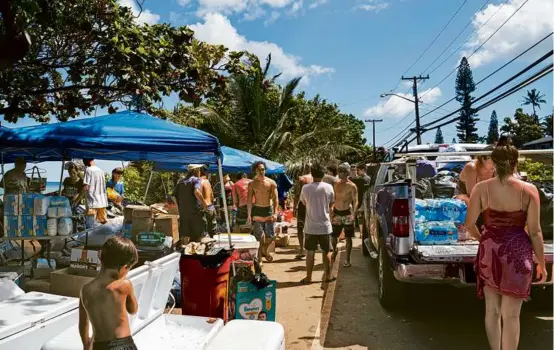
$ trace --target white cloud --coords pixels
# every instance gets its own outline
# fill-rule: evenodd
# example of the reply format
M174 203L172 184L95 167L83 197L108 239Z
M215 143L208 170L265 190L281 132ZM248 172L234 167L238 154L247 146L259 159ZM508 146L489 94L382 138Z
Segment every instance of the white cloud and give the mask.
M527 3L481 48L469 60L472 67L477 67L501 58L506 58L514 56L523 51L553 30L552 14L554 9L553 0L534 0ZM516 11L525 0L512 0L505 4L490 4L482 11L476 14L473 21L473 26L476 30L491 17L489 22L479 30L473 40L467 44L462 56L468 56L476 49ZM552 48L552 41L548 39L548 46Z
M143 24L141 23L153 24L157 23L160 19L160 15L154 13L149 10L144 8L141 10L137 3L133 0L119 0L120 5L126 7L130 7L132 14L139 17L135 19L137 22Z
M329 1L327 0L313 0L311 4L309 6L310 9L314 9L318 7L327 3Z
M292 14L296 13L302 9L303 5L303 0L297 0L292 6L290 11Z
M264 21L264 25L267 26L273 23L278 19L280 18L281 14L280 12L276 11L272 11L272 12L269 18L268 18Z
M191 0L177 0L177 2L180 6L184 7L188 6L191 2Z
M270 7L277 8L281 8L285 7L294 1L292 0L259 0L260 3L263 4L269 5Z
M414 103L405 100L396 96L390 96L385 100L372 107L368 108L364 113L364 116L369 117L390 117L394 118L403 117L407 115L414 110ZM434 87L434 88L425 90L420 92L421 102L426 103L432 103L440 97L442 93L439 87ZM401 96L413 100L412 94L397 93Z
M367 3L356 6L355 9L356 9L373 12L377 13L388 8L389 7L389 3L385 2L381 2L380 0L366 0Z
M232 51L237 51L246 50L255 54L263 61L271 52L272 58L272 65L276 71L282 72L282 79L289 79L294 77L303 76L304 84L308 81L310 76L334 73L334 69L317 65L306 66L301 64L301 58L286 53L278 44L270 42L251 41L237 32L227 17L219 13L211 13L204 16L204 23L198 23L190 26L195 33L197 39L213 44L219 44L224 45Z

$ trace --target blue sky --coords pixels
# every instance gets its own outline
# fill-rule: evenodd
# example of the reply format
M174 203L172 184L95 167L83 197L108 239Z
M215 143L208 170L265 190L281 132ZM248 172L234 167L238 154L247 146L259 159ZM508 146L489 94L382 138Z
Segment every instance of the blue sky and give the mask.
M263 58L272 52L274 70L282 73L283 80L303 75L302 89L311 97L317 94L340 105L342 111L354 114L360 119L373 118L384 119L377 126L377 145L387 143L413 120L413 105L396 97L380 98L380 94L392 90L411 98L411 87L398 82L402 74L411 76L432 71L430 78L418 87L424 103L421 107L421 114L454 97L454 74L436 86L456 66L463 54L469 55L512 15L525 0L490 1L476 0L323 0L146 0L138 21L152 23L169 22L176 26L190 25L198 38L216 44L223 44L234 50L248 50ZM529 0L509 21L470 58L475 81L478 81L526 49L553 30L553 4L551 0ZM474 96L480 96L553 48L551 38L537 47L478 86ZM500 119L512 115L525 93L525 89L480 112L482 121L478 123L481 134L485 134L492 109L496 110ZM545 94L547 103L538 114L542 116L551 113L553 91L552 74L526 88L536 88ZM454 100L442 109L425 117L421 123L433 120L459 107ZM442 129L446 142L451 141L456 135L454 124ZM408 69L443 28L441 35L414 66ZM136 14L138 9L133 0L120 0L121 4L131 7ZM423 142L433 142L435 131L423 135ZM428 69L426 68L452 43L451 47ZM365 135L370 143L371 129L368 125ZM453 56L435 70L436 66L451 54ZM444 27L458 9L457 13L448 26ZM107 163L104 170L111 170L111 163ZM452 40L468 25L457 40ZM28 120L16 125L30 124Z

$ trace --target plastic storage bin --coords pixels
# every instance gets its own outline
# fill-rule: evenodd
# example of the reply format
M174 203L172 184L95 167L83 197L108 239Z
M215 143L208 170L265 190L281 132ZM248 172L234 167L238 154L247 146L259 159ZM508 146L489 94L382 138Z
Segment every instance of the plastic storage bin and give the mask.
M233 257L229 251L225 251L217 255L206 256L194 255L182 255L180 260L181 292L182 314L185 315L221 318L225 321L228 319L228 295L229 275L231 264Z

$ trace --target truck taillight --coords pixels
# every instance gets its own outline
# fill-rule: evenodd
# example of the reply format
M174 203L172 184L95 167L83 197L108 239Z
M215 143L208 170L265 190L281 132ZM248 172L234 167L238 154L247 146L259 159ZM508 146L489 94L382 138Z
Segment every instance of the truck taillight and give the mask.
M409 204L409 199L397 199L393 201L392 212L392 222L393 226L392 231L393 235L397 237L409 237L409 219L410 215Z

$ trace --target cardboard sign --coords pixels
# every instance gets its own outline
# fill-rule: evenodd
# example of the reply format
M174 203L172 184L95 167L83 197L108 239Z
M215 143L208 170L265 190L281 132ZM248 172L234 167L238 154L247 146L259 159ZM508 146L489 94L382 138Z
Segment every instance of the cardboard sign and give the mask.
M74 248L71 252L71 256L70 267L74 269L78 269L99 270L100 268L99 252L92 250L87 250Z
M255 286L247 282L239 282L237 286L237 290L235 310L235 319L257 320L266 321L275 321L276 317L276 281L272 281L269 285L263 289L259 289Z

